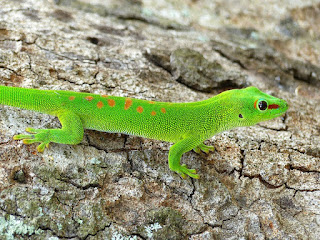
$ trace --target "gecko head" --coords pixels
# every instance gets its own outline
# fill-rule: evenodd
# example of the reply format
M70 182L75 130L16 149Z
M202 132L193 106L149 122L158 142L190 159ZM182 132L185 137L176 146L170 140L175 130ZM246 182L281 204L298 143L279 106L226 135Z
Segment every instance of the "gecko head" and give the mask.
M256 87L250 87L234 91L234 100L233 104L238 104L239 107L233 109L236 111L233 117L238 119L237 120L236 126L248 126L256 124L256 123L272 119L280 116L284 114L288 109L288 105L286 101L282 99L277 98L262 92Z

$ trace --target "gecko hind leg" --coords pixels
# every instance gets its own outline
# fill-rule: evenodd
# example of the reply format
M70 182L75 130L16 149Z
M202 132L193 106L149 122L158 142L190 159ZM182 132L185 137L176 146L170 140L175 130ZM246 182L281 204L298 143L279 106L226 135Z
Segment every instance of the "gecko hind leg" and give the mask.
M204 152L208 154L210 152L214 152L215 150L214 146L210 146L206 145L203 143L200 144L193 149L196 153L200 153L200 151Z
M83 124L79 116L74 113L70 111L62 111L57 115L61 123L62 127L61 129L41 129L27 128L26 131L32 134L24 134L16 135L12 138L15 140L22 140L24 144L40 143L37 148L38 152L43 152L46 146L48 148L50 142L65 144L77 144L81 142L84 133Z
M42 129L26 128L26 132L33 133L29 135L27 134L21 134L13 136L13 139L16 140L22 140L24 144L31 144L35 143L40 142L39 146L37 148L38 152L43 152L45 148L45 147L49 147L50 140L49 139L50 133L50 129Z

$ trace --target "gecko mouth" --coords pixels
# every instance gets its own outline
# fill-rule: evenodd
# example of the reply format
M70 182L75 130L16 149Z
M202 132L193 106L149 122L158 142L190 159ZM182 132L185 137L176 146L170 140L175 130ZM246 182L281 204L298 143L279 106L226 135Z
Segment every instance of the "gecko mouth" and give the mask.
M275 115L277 116L277 117L282 115L285 114L288 108L288 105L286 101L285 103L284 101L283 106L281 106L281 109L279 113Z
M286 111L283 111L275 115L277 117L284 115Z

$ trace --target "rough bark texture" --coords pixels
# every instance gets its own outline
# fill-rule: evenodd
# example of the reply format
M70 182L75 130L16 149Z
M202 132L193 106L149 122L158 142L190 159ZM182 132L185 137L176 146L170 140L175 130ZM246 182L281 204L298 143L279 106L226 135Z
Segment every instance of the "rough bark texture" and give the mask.
M290 106L286 116L251 127L236 129L218 135L206 142L215 145L216 151L208 155L189 152L181 160L199 171L201 180L183 180L168 168L167 159L170 144L126 135L86 131L84 141L76 146L52 144L43 154L36 153L36 145L25 145L12 139L12 135L24 132L25 127L58 128L59 122L50 116L8 107L0 107L0 239L254 239L317 239L320 234L320 40L320 1L268 1L261 5L248 0L237 1L211 0L198 1L88 0L63 0L49 1L27 0L3 0L0 9L0 84L34 88L82 91L176 102L203 100L226 89L253 85L270 94L286 99Z

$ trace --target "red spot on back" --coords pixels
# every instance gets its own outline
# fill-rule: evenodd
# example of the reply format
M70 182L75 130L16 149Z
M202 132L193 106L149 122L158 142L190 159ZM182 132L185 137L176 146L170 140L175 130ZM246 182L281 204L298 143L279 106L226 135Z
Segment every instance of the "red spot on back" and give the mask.
M97 106L100 110L104 105L102 101L101 101L100 100L97 104Z
M161 112L164 113L166 113L166 109L165 108L161 108Z
M69 100L73 101L75 98L75 96L71 96L70 95Z
M143 111L143 107L139 106L138 106L136 110L137 110L138 113L142 113Z
M84 98L89 101L93 100L93 97L92 96L88 96Z
M155 110L154 112L153 110L151 113L152 116L155 116L156 114Z
M132 99L128 98L125 99L125 104L124 109L127 110L131 107L132 103Z
M150 101L147 103L151 104L155 104L155 102L154 101Z
M268 109L278 109L279 107L280 106L276 104L272 104L268 106Z
M115 101L112 99L108 99L108 104L110 107L114 107L115 105Z
M101 95L101 97L106 98L109 96L107 95L103 94L105 95Z
M257 109L257 105L256 107L257 103L258 100L257 99L254 103L254 108Z

